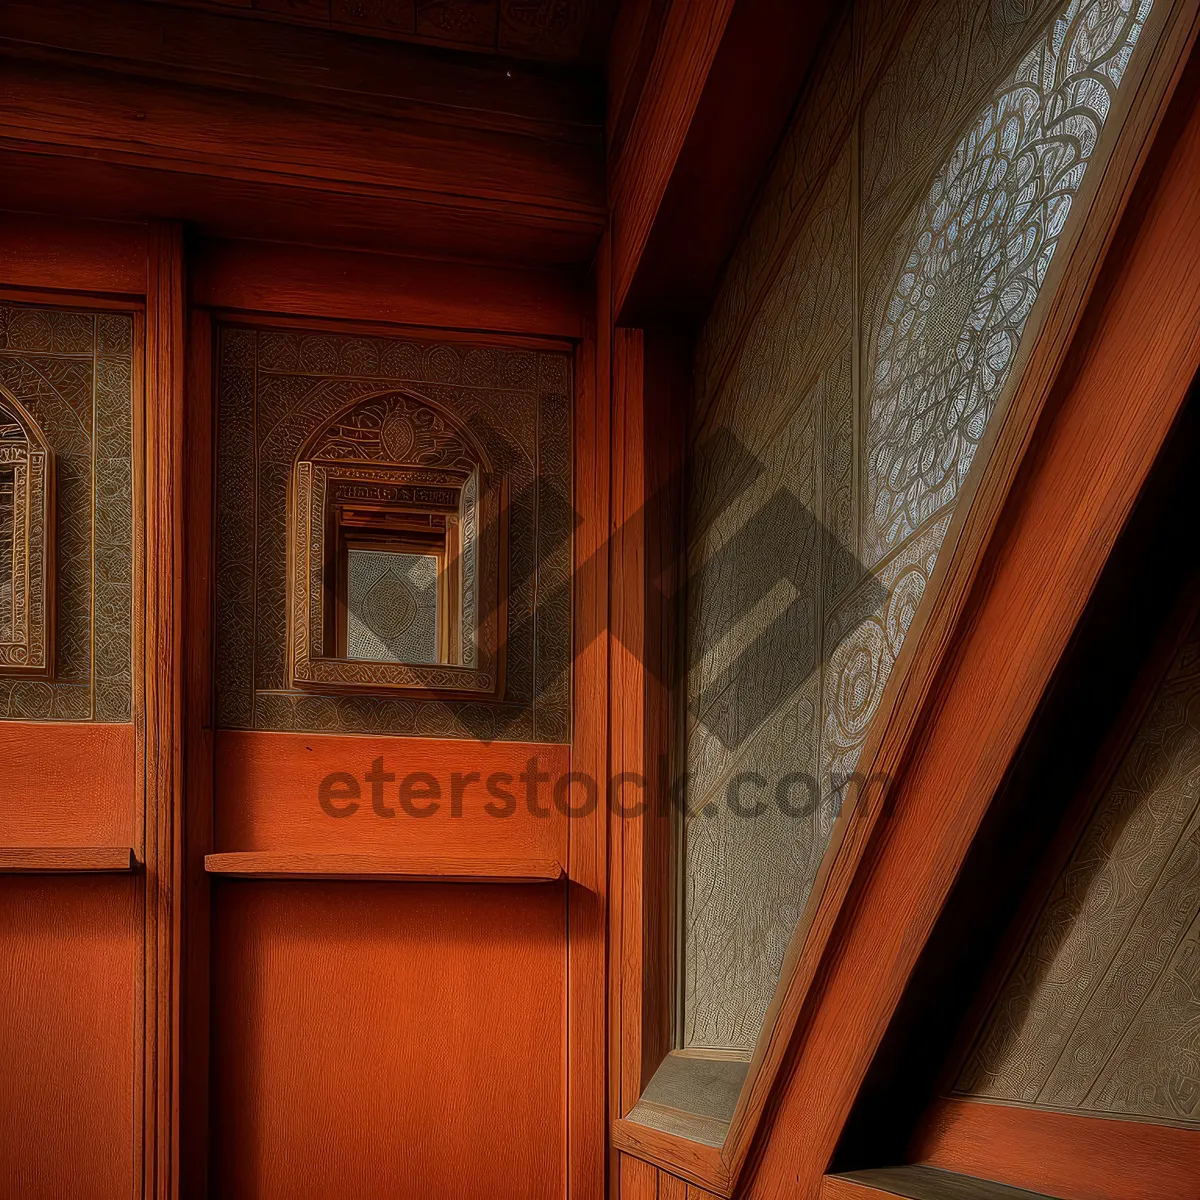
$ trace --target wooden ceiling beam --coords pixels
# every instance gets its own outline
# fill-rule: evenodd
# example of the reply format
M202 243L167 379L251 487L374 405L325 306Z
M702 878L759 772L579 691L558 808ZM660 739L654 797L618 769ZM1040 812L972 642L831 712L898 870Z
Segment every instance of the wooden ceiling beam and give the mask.
M0 9L0 50L27 61L49 61L150 77L343 105L354 109L510 132L523 132L556 140L598 141L604 120L604 83L594 71L481 57L394 42L381 42L336 31L247 20L218 12L116 0L9 0Z
M658 40L627 130L614 146L610 175L615 313L620 324L696 320L706 309L759 181L784 130L837 0L673 0L661 21L648 18L643 25ZM638 51L625 47L625 59L635 59ZM627 111L632 101L625 96L620 107Z
M10 59L0 73L0 149L11 166L6 172L6 206L60 212L86 202L88 214L122 219L165 218L192 221L204 231L226 236L288 238L334 245L368 246L428 255L540 264L580 264L589 261L605 220L603 165L598 147L420 118L366 117L333 105Z
M401 121L364 120L337 109L261 96L10 60L0 78L0 135L7 146L247 181L292 183L314 190L333 190L389 198L427 199L461 208L500 207L535 215L601 217L604 210L600 161L580 148L550 147L541 139L461 127L451 134L444 125L413 119Z

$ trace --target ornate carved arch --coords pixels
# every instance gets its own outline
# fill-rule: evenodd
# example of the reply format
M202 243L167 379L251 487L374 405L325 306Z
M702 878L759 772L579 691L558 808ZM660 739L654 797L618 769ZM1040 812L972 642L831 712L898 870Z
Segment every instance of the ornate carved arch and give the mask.
M495 698L502 691L504 608L500 587L506 550L505 486L475 434L440 406L405 391L391 390L355 400L313 432L296 455L291 484L290 659L293 684L323 690L408 690Z
M26 409L8 392L0 388L0 674L49 678L53 672L53 454L44 435Z

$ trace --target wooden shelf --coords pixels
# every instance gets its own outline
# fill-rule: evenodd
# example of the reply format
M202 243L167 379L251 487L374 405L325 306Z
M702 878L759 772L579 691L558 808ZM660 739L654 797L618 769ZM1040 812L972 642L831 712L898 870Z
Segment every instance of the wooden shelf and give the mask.
M132 848L119 846L101 847L0 847L0 874L31 873L130 873L140 865Z
M564 877L562 864L552 858L503 858L483 859L451 856L379 855L307 852L262 852L215 853L205 856L205 868L209 873L242 878L424 881L498 883L554 882Z

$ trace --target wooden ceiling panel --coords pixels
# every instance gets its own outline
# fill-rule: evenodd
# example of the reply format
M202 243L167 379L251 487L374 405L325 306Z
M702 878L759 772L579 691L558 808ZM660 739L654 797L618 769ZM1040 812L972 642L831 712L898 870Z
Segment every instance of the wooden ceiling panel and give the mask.
M273 21L347 29L362 35L410 40L466 51L507 54L515 58L577 63L585 53L591 58L611 22L616 0L155 0L159 3L205 8Z
M239 20L222 13L121 0L13 0L0 8L0 146L11 162L4 203L8 208L124 219L161 217L184 220L218 236L288 238L315 244L530 265L584 265L593 256L606 216L601 90L592 90L582 69L549 68L348 36L340 32Z

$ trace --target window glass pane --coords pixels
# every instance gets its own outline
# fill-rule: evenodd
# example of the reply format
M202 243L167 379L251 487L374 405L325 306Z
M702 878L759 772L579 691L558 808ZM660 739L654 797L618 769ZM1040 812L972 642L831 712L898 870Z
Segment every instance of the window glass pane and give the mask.
M438 662L437 611L438 579L438 559L434 555L350 548L348 552L347 583L347 657L367 661L425 664Z
M698 342L688 533L686 793L684 841L684 1045L751 1051L872 719L936 562L961 487L1015 363L1031 315L1152 0L1032 0L1018 7L923 0L904 31L894 25L905 6L858 0L828 46ZM877 65L872 86L855 95L855 56Z

